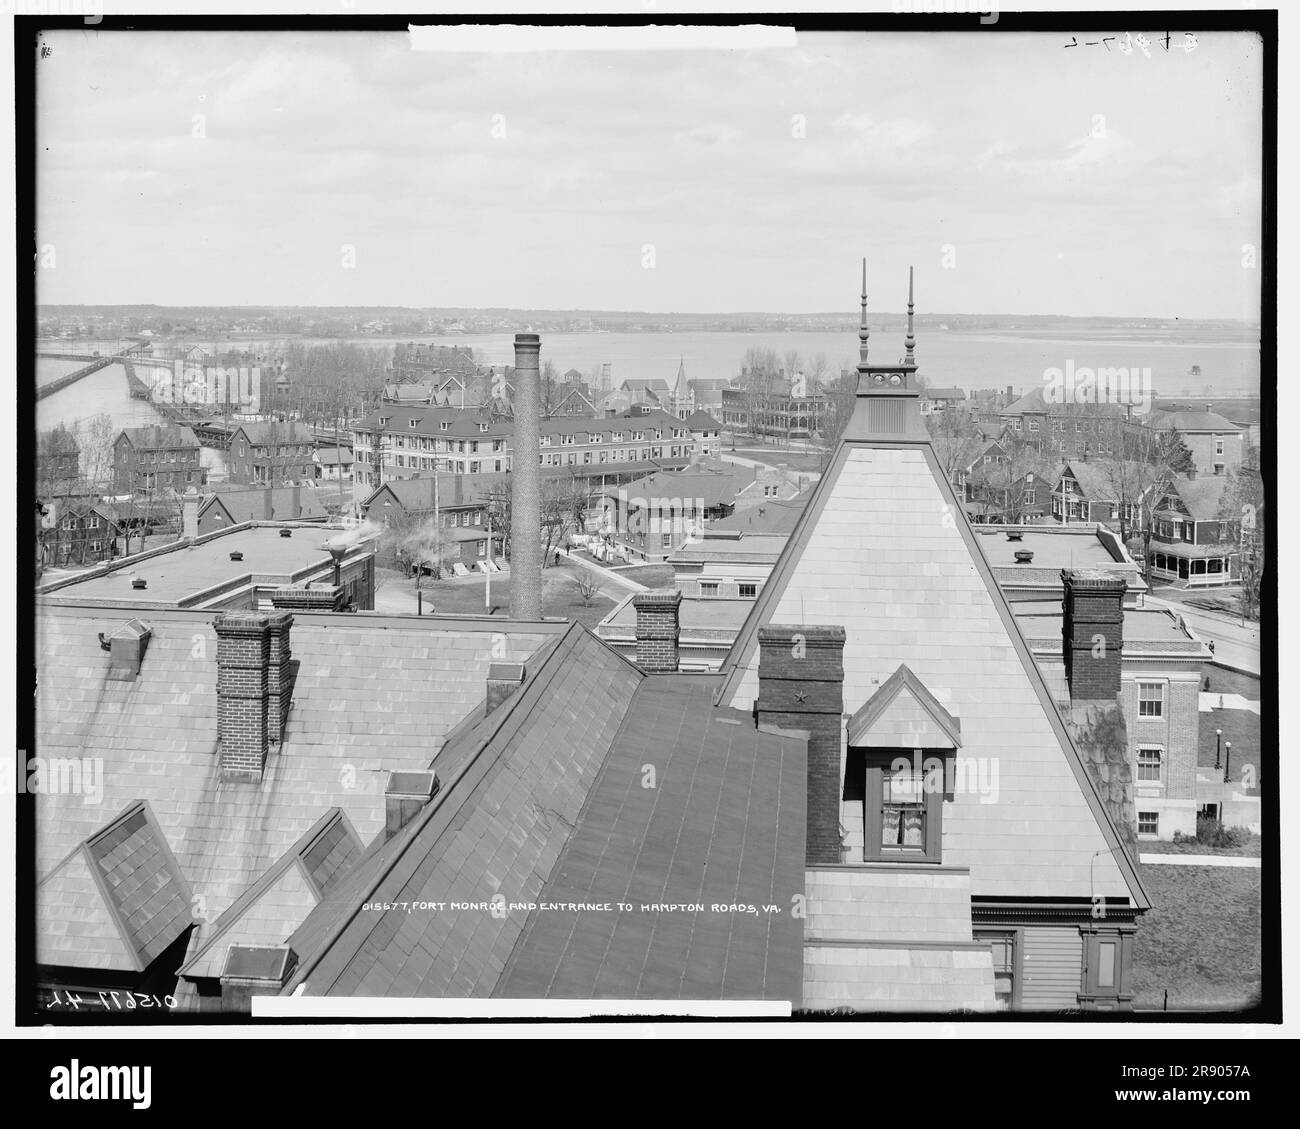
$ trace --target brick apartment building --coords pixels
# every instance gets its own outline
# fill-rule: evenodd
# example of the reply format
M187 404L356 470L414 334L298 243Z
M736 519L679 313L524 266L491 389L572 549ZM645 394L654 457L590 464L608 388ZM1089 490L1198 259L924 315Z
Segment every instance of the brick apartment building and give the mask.
M114 490L119 494L170 490L180 493L202 486L206 481L206 472L201 465L201 445L191 428L172 424L123 429L114 442Z
M1196 472L1204 476L1222 475L1239 467L1243 459L1243 428L1214 411L1207 404L1198 410L1154 410L1142 419L1143 425L1154 432L1173 431L1180 436L1191 453Z
M310 426L304 423L274 421L241 424L231 436L227 457L229 480L239 484L281 486L313 482L316 476L315 451L315 435Z

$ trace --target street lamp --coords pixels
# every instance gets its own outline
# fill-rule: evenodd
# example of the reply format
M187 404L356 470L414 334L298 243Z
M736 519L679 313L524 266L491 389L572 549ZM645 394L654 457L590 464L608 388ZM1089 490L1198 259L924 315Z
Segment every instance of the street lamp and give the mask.
M1230 779L1231 748L1233 744L1229 741L1225 743L1225 758L1223 782L1228 783Z
M1219 769L1221 765L1222 732L1221 729L1216 729L1216 755L1215 768Z

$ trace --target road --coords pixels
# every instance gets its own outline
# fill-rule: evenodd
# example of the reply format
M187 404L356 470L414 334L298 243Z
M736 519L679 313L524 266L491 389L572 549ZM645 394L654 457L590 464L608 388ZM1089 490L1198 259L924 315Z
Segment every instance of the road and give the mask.
M1258 624L1252 624L1242 627L1240 619L1187 606L1178 602L1148 595L1144 600L1149 605L1166 608L1184 616L1192 630L1206 642L1214 641L1215 646L1214 661L1258 675L1260 671L1260 645Z

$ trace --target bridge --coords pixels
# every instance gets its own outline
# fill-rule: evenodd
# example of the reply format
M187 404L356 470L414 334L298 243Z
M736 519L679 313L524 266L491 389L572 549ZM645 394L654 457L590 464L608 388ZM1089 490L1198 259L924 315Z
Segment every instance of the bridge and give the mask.
M151 347L148 342L141 342L129 347L119 354L104 356L87 355L87 354L38 351L36 357L66 360L84 360L88 363L74 371L37 387L37 399L39 400L71 386L81 379L115 363L122 363L129 365L132 357ZM132 370L128 378L135 377ZM132 396L137 395L132 388Z

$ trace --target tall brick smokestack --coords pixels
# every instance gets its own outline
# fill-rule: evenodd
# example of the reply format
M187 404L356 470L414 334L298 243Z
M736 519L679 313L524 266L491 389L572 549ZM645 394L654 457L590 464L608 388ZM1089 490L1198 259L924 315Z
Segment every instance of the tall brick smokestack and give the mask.
M512 463L511 553L511 617L523 620L541 619L542 566L540 536L541 512L539 458L540 435L539 368L540 340L537 334L521 333L515 335L514 437Z

